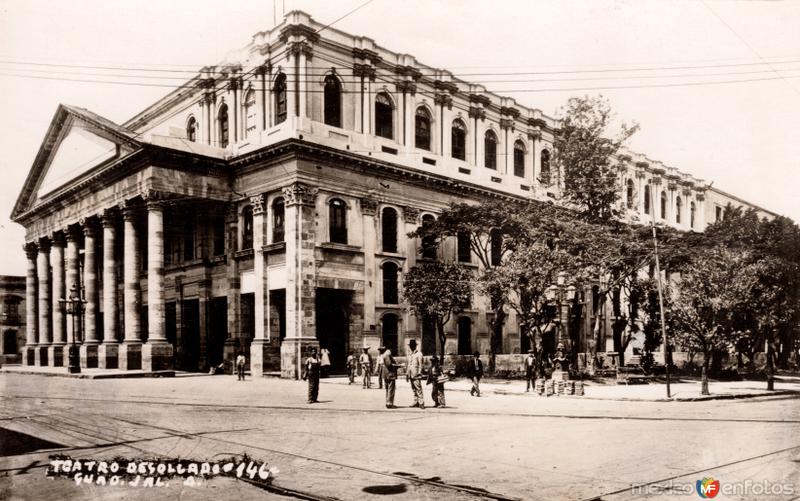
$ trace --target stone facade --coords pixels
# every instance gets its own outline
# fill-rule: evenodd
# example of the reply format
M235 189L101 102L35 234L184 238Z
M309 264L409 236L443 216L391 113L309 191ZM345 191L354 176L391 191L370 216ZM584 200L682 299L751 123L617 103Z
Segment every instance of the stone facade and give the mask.
M388 51L369 39L326 28L301 12L293 10L277 28L254 35L252 43L219 65L202 68L194 78L121 126L84 109L60 105L11 217L26 228L28 336L24 362L33 365L63 365L63 346L74 337L81 345L81 364L86 367L157 370L173 368L198 372L231 361L238 352L246 353L254 375L271 372L296 379L306 349L318 345L330 349L334 371L342 369L348 352L385 344L403 355L409 339L418 339L427 350L435 333L400 305L397 284L419 258L419 243L406 235L454 201L559 198L561 176L548 164L557 120L438 69L420 64L411 56ZM700 180L634 153L625 153L627 170L620 182L630 218L650 216L665 196L662 223L701 231L713 215L709 205L726 198L737 204L747 203L710 189ZM489 351L488 304L477 297L472 308L447 326L447 352ZM74 284L80 284L87 308L81 330L74 333L58 302ZM519 353L522 346L515 317L511 313L502 344L505 353ZM456 260L456 242L445 242L436 258ZM591 328L589 314L575 324L581 332Z
M26 343L31 332L27 330L27 324L29 320L26 315L28 301L26 293L26 277L18 276L0 276L0 300L2 304L2 312L0 312L0 332L2 336L0 348L0 364L21 364L27 355Z

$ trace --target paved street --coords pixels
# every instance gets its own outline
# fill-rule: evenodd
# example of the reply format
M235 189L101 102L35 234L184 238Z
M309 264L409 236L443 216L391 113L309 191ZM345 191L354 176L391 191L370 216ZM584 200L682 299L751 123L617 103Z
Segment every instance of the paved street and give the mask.
M593 499L614 500L664 497L663 487L672 486L673 493L703 477L714 477L723 485L749 481L772 486L788 482L794 491L771 497L750 494L720 495L719 499L798 499L800 492L800 400L795 395L695 402L620 401L490 393L478 399L461 390L447 392L448 409L412 409L409 385L400 380L395 410L385 410L382 391L343 384L341 380L323 380L319 404L305 404L305 382L269 379L238 382L231 376L182 375L172 378L91 380L11 374L0 374L3 456L0 460L0 499L264 499L285 499L288 493L306 499ZM270 492L237 480L217 478L195 486L183 486L176 482L161 488L80 485L63 479L45 479L45 468L53 451L77 458L184 458L214 461L242 453L279 469ZM698 499L697 494L682 493L671 499Z

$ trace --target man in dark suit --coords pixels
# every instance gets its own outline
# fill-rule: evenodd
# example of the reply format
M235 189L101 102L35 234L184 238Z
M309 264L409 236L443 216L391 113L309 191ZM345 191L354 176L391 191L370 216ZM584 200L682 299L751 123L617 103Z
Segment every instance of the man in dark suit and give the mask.
M383 375L386 392L386 408L391 409L395 408L394 401L396 385L397 373L399 365L396 362L389 349L385 349L384 353L381 355L381 359L379 362L383 367Z
M480 393L479 384L481 379L483 375L483 365L480 359L480 355L478 351L474 351L474 358L471 364L471 369L470 371L473 383L471 391L471 395L475 396L480 397Z

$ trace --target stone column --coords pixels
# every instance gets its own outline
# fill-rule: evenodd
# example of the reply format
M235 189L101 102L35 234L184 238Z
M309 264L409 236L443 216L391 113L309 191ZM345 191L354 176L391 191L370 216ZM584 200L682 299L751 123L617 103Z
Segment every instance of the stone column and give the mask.
M39 330L39 341L38 343L39 365L44 366L51 365L49 358L49 347L52 342L51 293L50 268L50 256L51 242L46 237L39 240L39 251L37 267L38 277L38 290L39 316L38 320Z
M65 277L64 260L66 243L62 232L57 232L53 234L51 253L51 303L53 338L52 343L49 347L48 359L52 367L64 367L64 347L66 343L66 315L59 300L68 296L65 285Z
M253 211L253 233L254 267L254 338L251 343L250 350L250 366L253 377L262 377L265 369L265 362L268 358L269 340L265 334L265 311L268 311L267 297L265 280L266 276L266 265L263 247L265 243L264 236L266 210L264 206L265 202L264 195L261 194L250 198Z
M420 243L418 239L405 237L405 235L417 230L419 226L420 209L410 206L403 206L403 230L400 234L404 236L398 244L400 249L403 249L402 242L405 242L404 252L406 256L403 273L407 271L415 266L418 255L418 247ZM412 337L416 337L417 327L417 316L406 314L403 321L404 332L398 332L399 340L398 338L399 347L406 346L408 337L406 333L413 333ZM397 355L403 355L402 351Z
M165 317L164 262L164 227L163 204L157 200L150 200L147 205L148 225L148 265L147 276L148 284L147 288L148 302L148 341L142 346L142 369L147 372L173 369L173 346L166 340Z
M139 242L136 225L137 210L131 207L123 209L124 227L123 237L124 241L124 278L123 300L124 310L124 341L120 348L119 359L119 369L124 370L138 370L142 369L141 358L142 337L140 316L141 308L141 293L139 279L139 272L141 265L141 259L139 251Z
M115 249L116 235L116 222L117 210L108 209L102 214L103 240L103 338L102 343L98 348L98 369L118 369L119 347L117 338L118 326L118 296Z
M309 116L307 109L308 92L307 91L308 86L307 79L307 67L308 61L311 57L310 47L304 45L302 51L298 54L299 78L299 83L298 87L299 95L299 105L298 114L301 118L305 118Z
M79 294L81 285L79 275L80 271L79 252L78 246L79 242L79 235L75 228L70 228L66 233L66 276L64 297L68 298L71 294L74 286ZM75 337L75 343L80 343L82 340L80 331L79 330L76 337L74 321L67 315L65 319L66 323L66 343L70 345Z
M86 302L84 316L84 325L85 329L83 342L80 348L80 366L87 368L98 368L98 347L100 342L97 329L97 320L99 312L99 299L97 277L97 230L93 220L82 219L80 223L84 233L84 278L85 298Z
M35 243L29 242L23 246L27 260L26 283L26 344L24 352L24 365L29 366L40 365L38 358L38 308L37 277L37 260L38 248Z
M295 379L300 377L302 361L310 346L318 347L315 329L315 227L315 206L318 189L298 182L284 188L285 207L286 277L286 337L281 345L281 377Z
M376 215L378 208L378 201L371 198L361 198L360 203L362 216L363 236L364 264L364 312L363 341L364 345L376 347L381 345L381 340L377 338L377 333L375 329L369 327L377 324L375 314L377 290L381 290L382 278L381 272L377 270L375 254L377 249Z

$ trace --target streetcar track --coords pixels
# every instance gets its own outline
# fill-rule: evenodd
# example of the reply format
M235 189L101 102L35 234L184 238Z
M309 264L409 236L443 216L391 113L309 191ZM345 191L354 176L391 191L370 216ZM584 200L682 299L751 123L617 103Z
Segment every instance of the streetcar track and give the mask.
M352 409L316 407L254 404L234 404L172 401L172 402L145 400L109 399L66 397L38 396L6 395L0 398L19 399L66 400L74 401L129 403L133 404L202 407L241 409L261 409L316 412L349 413L356 412L378 414L388 413L403 414L418 414L425 411L399 408L390 410L382 409ZM432 410L431 413L441 414L479 416L535 418L554 418L596 420L670 421L689 422L716 422L749 423L800 424L800 419L784 420L745 418L684 417L656 416L593 415L552 414L536 413L490 412L481 411L475 412L459 411L449 408Z

